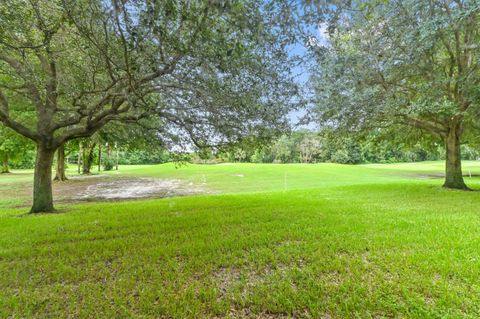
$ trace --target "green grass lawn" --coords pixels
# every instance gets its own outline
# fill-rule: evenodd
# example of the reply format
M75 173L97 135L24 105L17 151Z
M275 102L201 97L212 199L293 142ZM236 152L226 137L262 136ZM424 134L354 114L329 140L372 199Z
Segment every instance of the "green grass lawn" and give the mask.
M36 216L24 215L25 208L3 208L0 213L0 317L79 318L200 318L205 317L248 318L349 318L354 317L479 318L480 311L480 193L441 189L442 179L428 178L442 173L443 164L439 162L413 164L371 165L351 166L331 164L305 165L255 165L251 164L191 165L177 169L172 165L124 167L120 171L126 175L181 179L205 185L220 195L177 197L156 200L60 205L61 213ZM17 187L32 177L26 172L9 177L0 176L0 188ZM466 162L464 166L474 175L480 173L480 163ZM465 180L473 188L480 188L480 178L474 177Z
M131 166L121 167L121 173L127 175L182 179L195 183L204 183L211 189L223 193L258 192L332 187L365 184L375 184L397 182L411 183L412 179L421 180L442 177L444 170L444 162L423 162L421 163L375 164L361 165L345 165L328 163L318 164L230 164L208 165L190 165L178 167L172 164L144 166ZM463 165L465 174L480 175L480 162L474 161L464 161ZM466 182L475 187L480 181L475 178L466 178ZM437 180L432 185L441 185L441 180Z

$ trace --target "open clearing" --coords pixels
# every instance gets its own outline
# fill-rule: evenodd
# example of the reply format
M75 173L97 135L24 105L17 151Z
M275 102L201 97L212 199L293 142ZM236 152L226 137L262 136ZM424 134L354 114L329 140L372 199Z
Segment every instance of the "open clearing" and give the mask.
M444 164L437 162L428 163L349 166L332 164L304 165L231 164L219 165L190 165L177 169L172 165L122 167L120 173L72 179L63 185L55 184L57 196L70 187L81 196L90 188L91 196L101 194L102 183L116 183L120 195L122 182L131 181L132 188L161 185L167 189L196 190L192 196L98 203L72 203L73 199L56 204L63 213L25 217L32 172L23 171L0 178L0 317L145 318L196 318L200 317L245 318L446 317L480 317L480 193L441 189L442 179L429 178L441 173ZM473 175L465 181L473 188L480 189L480 162L465 162L464 171ZM171 196L153 191L147 196Z

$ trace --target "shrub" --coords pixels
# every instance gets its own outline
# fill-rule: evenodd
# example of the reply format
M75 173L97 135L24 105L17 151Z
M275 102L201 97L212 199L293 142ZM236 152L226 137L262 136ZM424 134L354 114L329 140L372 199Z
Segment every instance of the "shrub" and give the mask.
M110 159L105 159L102 164L103 164L103 167L105 171L109 171L112 170L115 164L114 160Z

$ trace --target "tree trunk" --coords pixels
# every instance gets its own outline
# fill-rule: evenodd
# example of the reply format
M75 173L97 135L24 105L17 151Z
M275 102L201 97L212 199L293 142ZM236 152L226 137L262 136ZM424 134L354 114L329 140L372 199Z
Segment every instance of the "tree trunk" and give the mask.
M33 204L31 209L31 213L50 212L54 212L52 189L52 168L55 151L56 150L40 144L37 147L36 161L35 166L34 177Z
M106 144L107 148L107 160L110 161L111 157L111 147L109 143Z
M96 142L86 147L84 147L83 152L83 174L87 175L91 174L91 168L93 163L94 157L94 150L96 146Z
M82 148L82 144L80 141L79 145L79 149L77 162L78 168L78 174L82 173L81 172L82 156L83 152Z
M56 175L54 179L56 181L64 181L68 180L65 173L65 152L64 145L61 145L57 150L57 160L56 171Z
M118 172L119 162L119 151L117 143L115 143L116 157L116 169Z
M102 153L102 147L101 143L99 143L98 148L98 172L102 171L101 170Z
M445 138L446 160L446 172L445 181L443 187L447 188L456 189L468 190L469 189L466 185L463 178L461 163L460 138L460 134L458 133L458 129L450 129L449 133Z
M5 173L10 173L9 169L9 165L8 156L5 156L2 160L2 167L0 169L0 173L4 174Z

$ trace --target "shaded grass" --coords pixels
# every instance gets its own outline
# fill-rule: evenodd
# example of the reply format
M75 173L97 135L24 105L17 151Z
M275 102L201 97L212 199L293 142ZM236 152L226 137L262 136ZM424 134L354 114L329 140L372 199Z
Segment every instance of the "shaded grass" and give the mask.
M218 166L196 167L191 173L206 174L212 187L224 187L228 192L245 191L257 187L265 193L170 198L158 200L78 205L67 207L69 213L49 215L17 217L21 210L2 210L0 218L0 317L164 317L187 318L210 317L304 317L308 318L385 317L480 317L480 257L479 253L480 193L443 190L440 180L412 181L387 172L371 173L371 167L325 167L324 174L314 166L292 166L292 185L300 187L303 179L326 176L321 185L307 184L307 188L282 191L281 179L275 173L276 166L266 166L258 171L254 167L235 165L227 169ZM246 175L264 171L272 186L257 185L263 177L256 175L233 186L227 177L234 171ZM136 173L165 177L178 171L166 169L160 172L152 167L150 172L139 169ZM480 179L472 178L469 183L478 186ZM187 173L177 178L189 178Z
M0 209L6 207L10 207L18 205L24 202L25 198L25 188L33 182L33 170L12 170L12 173L4 174L0 174Z

